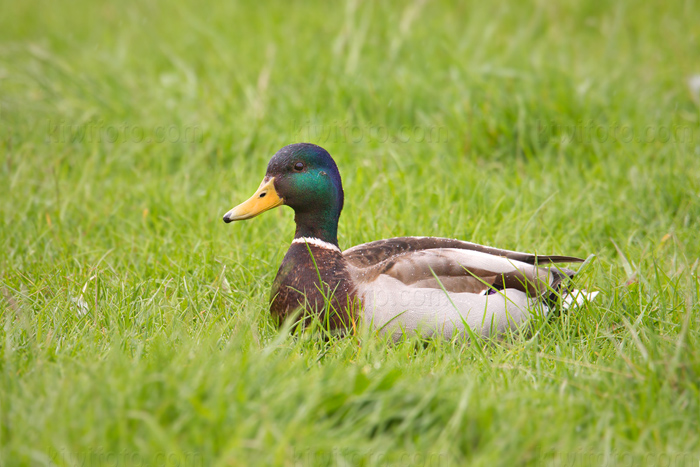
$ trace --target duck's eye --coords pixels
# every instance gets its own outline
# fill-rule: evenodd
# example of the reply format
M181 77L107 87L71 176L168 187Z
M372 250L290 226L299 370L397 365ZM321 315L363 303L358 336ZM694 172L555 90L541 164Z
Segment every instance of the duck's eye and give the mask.
M303 170L304 168L304 164L301 162L296 162L294 166L294 170L299 172Z

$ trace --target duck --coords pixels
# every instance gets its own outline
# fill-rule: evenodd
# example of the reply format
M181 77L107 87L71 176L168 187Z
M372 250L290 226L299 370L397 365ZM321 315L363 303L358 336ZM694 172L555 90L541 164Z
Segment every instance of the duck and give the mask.
M250 219L264 212L283 205L294 210L295 234L273 281L270 297L270 314L278 326L290 319L306 327L315 319L334 332L353 332L363 325L397 340L410 335L423 337L440 336L450 339L456 336L480 336L486 338L522 328L535 316L546 316L553 310L561 310L591 299L595 296L569 287L575 271L554 265L560 263L582 263L583 259L572 256L530 254L486 246L459 239L432 237L398 237L373 241L341 250L338 240L338 225L344 202L344 192L338 166L327 150L315 144L297 143L282 147L269 161L265 175L257 190L249 199L225 213L223 220L228 223Z

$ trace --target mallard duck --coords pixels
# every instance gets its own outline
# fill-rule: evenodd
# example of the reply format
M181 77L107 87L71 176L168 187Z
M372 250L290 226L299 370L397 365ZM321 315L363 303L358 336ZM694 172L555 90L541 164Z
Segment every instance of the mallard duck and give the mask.
M570 293L566 285L575 272L553 267L552 263L576 263L584 260L573 256L537 255L494 248L456 239L431 237L399 237L370 242L341 251L337 236L339 219L344 203L344 193L337 164L326 150L316 145L301 142L283 147L269 161L265 177L251 198L227 212L222 218L226 223L248 219L280 205L290 206L295 212L296 232L272 285L270 308L272 316L280 323L302 310L307 324L314 315L333 330L347 329L361 322L397 339L406 334L418 334L425 337L437 334L450 338L456 334L489 336L519 327L537 313L546 314L563 294Z

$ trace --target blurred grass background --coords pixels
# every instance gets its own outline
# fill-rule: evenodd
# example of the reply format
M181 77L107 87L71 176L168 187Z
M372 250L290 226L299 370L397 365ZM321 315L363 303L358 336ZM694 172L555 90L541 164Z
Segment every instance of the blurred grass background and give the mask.
M658 465L696 465L700 456L700 330L697 269L700 252L700 134L698 100L687 81L700 72L699 4L692 2L443 2L217 2L205 5L191 1L1 2L0 25L0 208L2 215L0 270L0 464L7 465L461 465ZM577 284L603 292L594 305L535 327L533 336L513 336L496 343L433 342L426 347L409 341L391 347L375 336L326 342L276 332L267 319L269 285L293 234L292 212L282 208L247 223L225 226L220 215L255 191L271 155L285 144L302 141L321 144L336 158L343 178L347 202L340 224L340 247L399 235L438 235L524 251L598 257Z

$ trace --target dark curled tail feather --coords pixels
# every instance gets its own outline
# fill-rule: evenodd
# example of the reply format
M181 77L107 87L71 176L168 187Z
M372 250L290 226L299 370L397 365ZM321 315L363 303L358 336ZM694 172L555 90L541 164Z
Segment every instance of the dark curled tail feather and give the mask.
M564 292L572 290L572 279L576 273L575 271L565 268L552 267L550 270L553 276L553 280L551 286L552 290L547 292L544 301L550 309L558 314L561 312L560 299Z

